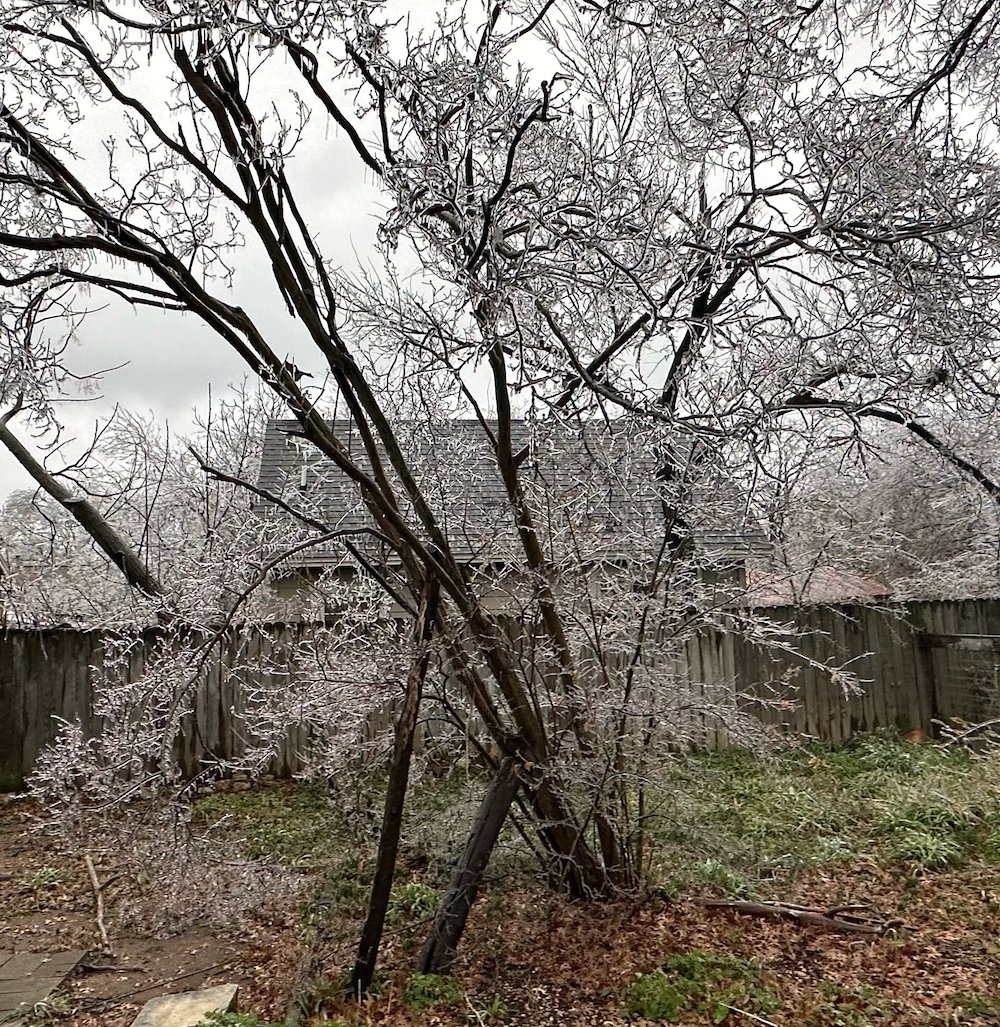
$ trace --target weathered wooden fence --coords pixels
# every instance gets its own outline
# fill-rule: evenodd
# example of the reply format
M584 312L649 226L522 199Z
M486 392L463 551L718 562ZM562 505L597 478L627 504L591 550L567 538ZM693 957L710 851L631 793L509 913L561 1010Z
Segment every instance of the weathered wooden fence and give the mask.
M749 644L738 636L703 638L699 647L701 658L710 660L701 675L704 680L732 681L747 694L764 700L755 713L763 722L784 732L834 741L881 728L932 733L934 721L963 720L974 724L1000 715L1000 600L980 599L905 603L879 607L856 606L781 608L765 611L772 619L792 626L787 640L801 653L800 657ZM819 665L842 668L856 678L862 690L851 693L840 674L823 671ZM793 704L784 709L783 699Z
M753 645L736 629L706 631L689 638L680 661L679 676L686 680L679 693L691 735L708 747L724 746L730 741L724 720L713 713L721 698L738 697L739 705L773 731L837 741L880 728L931 730L933 721L959 718L973 723L1000 715L1000 599L898 604L890 608L861 606L774 608L755 614L778 626L776 645ZM87 735L99 734L102 725L93 712L94 679L103 662L104 638L98 631L52 630L7 630L0 634L0 791L19 788L41 749L55 737L59 719L80 722ZM280 670L282 649L312 629L291 624L228 634L203 669L177 755L185 767L193 770L208 753L223 758L239 753L246 743L242 704L244 689L288 686L288 672ZM295 773L306 733L292 730L272 769L279 774ZM137 680L143 671L144 652L139 646L130 662L126 677ZM843 667L859 680L863 690L854 694L840 674L822 668ZM150 630L145 641L151 648L156 632ZM793 651L781 651L783 639Z
M102 718L94 712L94 693L105 663L105 634L101 631L64 629L12 630L0 631L0 792L17 789L33 767L40 751L55 738L61 721L79 722L87 738L102 732ZM174 756L190 776L208 754L224 759L244 752L249 741L244 726L245 696L252 691L288 691L289 676L283 654L312 631L308 624L278 624L244 631L230 630L215 643L193 679L196 683ZM287 776L299 770L298 757L307 740L307 729L288 730L281 750L274 758L272 771ZM144 633L142 643L132 649L126 666L116 676L129 682L142 679L148 658L161 632L153 627Z

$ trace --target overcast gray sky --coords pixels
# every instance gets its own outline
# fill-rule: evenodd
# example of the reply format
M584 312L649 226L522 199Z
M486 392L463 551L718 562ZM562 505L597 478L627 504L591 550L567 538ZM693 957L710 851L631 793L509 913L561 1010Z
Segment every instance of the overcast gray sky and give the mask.
M209 385L218 396L228 384L241 381L247 371L239 357L193 315L143 308L133 309L123 302L104 298L95 290L91 298L95 307L106 304L85 319L78 333L79 344L68 351L66 363L76 375L122 364L126 365L105 375L97 397L59 404L59 419L66 425L67 434L83 442L92 436L96 422L106 419L117 404L142 413L152 413L158 421L169 420L173 432L182 433L189 429L194 408L206 409ZM322 131L313 134L319 138L293 156L291 165L303 207L312 212L310 223L327 257L348 270L377 259L374 244L381 206L378 193L351 149L331 125L327 141ZM322 379L323 369L309 368L317 356L315 348L302 343L299 324L289 317L278 295L268 266L255 251L248 249L234 256L237 269L232 291L224 297L251 312L279 354L287 352L306 370L313 370ZM34 487L30 478L4 448L0 446L0 499L17 489ZM26 443L31 441L23 424L11 422ZM86 182L87 160L79 170ZM59 467L58 459L51 460L53 470Z
M60 405L58 418L81 444L93 436L95 423L108 418L116 404L170 423L172 432L182 434L190 428L194 408L206 409L209 386L219 396L227 384L243 380L245 366L223 342L191 315L132 308L117 300L104 301L95 289L92 299L95 307L106 301L107 306L87 318L78 332L79 345L67 355L68 366L76 375L125 364L104 377L99 397ZM350 271L365 265L381 267L374 241L385 201L340 128L313 106L312 119L287 168L301 208L326 257ZM279 355L287 352L301 367L322 379L324 369L313 366L318 354L299 334L301 326L286 313L267 264L260 254L249 249L233 257L237 270L232 293L224 297L248 309ZM73 132L74 145L83 156L74 168L86 185L92 178L103 183L107 164L102 137L113 137L121 147L124 134L113 103L88 113L85 132ZM407 26L414 30L431 25L442 2L395 0L387 5L387 17L401 16L395 28L401 41ZM128 85L148 102L164 103L167 68L151 50L149 65L139 65ZM33 487L33 482L4 448L0 446L0 501L15 489ZM266 64L264 88L301 88L301 78L291 66L274 59ZM517 59L524 68L552 63L544 46L527 37L517 44ZM464 11L472 33L479 32L485 16L482 6L472 3ZM24 426L14 421L11 426L30 442ZM359 126L363 134L370 135L375 126ZM345 97L343 109L353 111L353 103Z

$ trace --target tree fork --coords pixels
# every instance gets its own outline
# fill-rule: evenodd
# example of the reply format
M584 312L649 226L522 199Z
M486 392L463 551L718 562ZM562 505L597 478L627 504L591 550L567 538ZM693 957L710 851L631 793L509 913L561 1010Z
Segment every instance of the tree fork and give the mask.
M494 777L482 799L464 851L452 876L447 894L438 912L420 960L419 969L421 973L442 974L449 971L488 863L519 786L517 763L509 756L501 761Z
M401 831L402 816L406 795L418 713L424 683L430 659L430 642L437 614L440 586L433 576L426 584L414 628L415 657L407 678L404 703L395 726L394 743L377 856L368 909L348 990L348 997L358 998L369 991L373 978L393 881Z

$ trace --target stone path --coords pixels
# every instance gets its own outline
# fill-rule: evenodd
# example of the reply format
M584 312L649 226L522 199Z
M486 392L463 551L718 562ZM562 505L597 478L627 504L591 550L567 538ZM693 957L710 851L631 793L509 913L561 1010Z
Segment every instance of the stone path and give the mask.
M17 1014L19 1010L26 1010L45 999L63 983L84 955L84 951L70 951L51 954L47 953L13 953L0 950L0 1023L7 1027L18 1022Z

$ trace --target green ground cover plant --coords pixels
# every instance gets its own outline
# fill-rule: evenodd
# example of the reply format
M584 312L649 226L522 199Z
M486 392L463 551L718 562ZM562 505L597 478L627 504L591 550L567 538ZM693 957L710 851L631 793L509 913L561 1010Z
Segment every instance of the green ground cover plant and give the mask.
M992 1023L1000 1022L1000 991L990 993L980 993L958 992L953 995L951 1001L956 1010L958 1021L962 1023L972 1023L978 1020L986 1019Z
M392 923L410 922L433 916L441 900L441 894L439 890L417 882L411 882L394 887L387 911L387 922Z
M887 733L836 746L812 744L756 755L743 751L690 754L665 763L650 827L655 843L654 869L669 893L711 892L736 898L765 894L773 884L810 869L863 857L927 872L955 867L976 859L995 862L1000 854L1000 763L996 758L933 745L914 745Z
M895 1012L890 1001L878 989L867 986L847 986L826 980L820 980L818 990L819 994L817 1004L809 1016L804 1027L889 1027L894 1021Z
M760 1015L772 1012L780 1006L776 994L762 983L762 969L756 961L732 955L693 951L672 956L656 971L638 976L630 985L625 995L624 1010L628 1016L645 1020L675 1022L685 1013L701 1013L717 1024L727 1021L733 1012Z
M450 975L415 973L409 978L403 993L404 1002L413 1010L419 1011L442 1005L453 1005L462 1001L463 991L459 982Z
M277 1025L271 1025L261 1021L257 1015L251 1012L221 1011L216 1010L206 1014L204 1018L196 1027L277 1027Z

